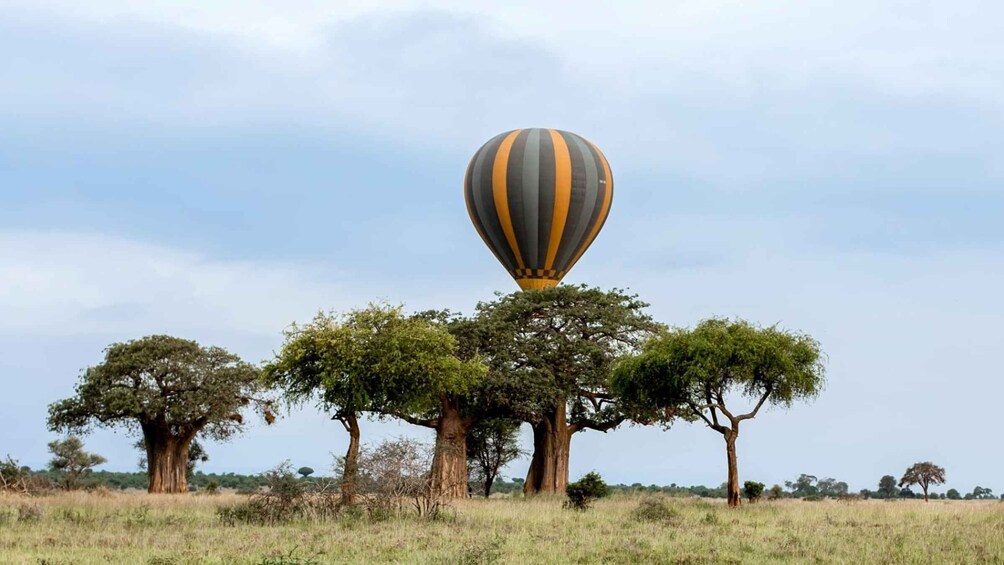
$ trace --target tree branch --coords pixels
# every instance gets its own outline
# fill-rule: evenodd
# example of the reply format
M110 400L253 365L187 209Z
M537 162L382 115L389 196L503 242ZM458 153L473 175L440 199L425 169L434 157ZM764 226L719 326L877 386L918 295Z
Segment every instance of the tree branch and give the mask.
M626 418L622 416L619 416L612 420L598 423L592 420L583 420L569 425L570 433L575 433L584 429L590 429L598 431L605 432L615 428L621 424Z
M390 415L401 419L411 424L430 428L434 428L438 427L439 419L437 418L417 418L407 414L390 413Z
M724 416L725 415L734 425L737 420L733 415L726 407L724 403L723 397L720 391L715 393L715 398L717 402L717 408L721 410Z
M747 414L741 415L735 420L742 421L748 419L754 418L760 409L772 392L772 388L768 386L753 410L753 411Z
M718 424L716 416L714 423L703 414L703 409L707 408L711 408L713 416L714 414L714 409L711 405L707 406L698 406L692 403L688 402L688 406L692 412L701 418L706 424L710 428L724 435L728 429Z

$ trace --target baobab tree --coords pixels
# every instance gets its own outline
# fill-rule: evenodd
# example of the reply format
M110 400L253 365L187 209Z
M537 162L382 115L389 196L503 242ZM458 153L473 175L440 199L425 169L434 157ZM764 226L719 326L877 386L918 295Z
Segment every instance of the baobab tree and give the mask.
M111 345L105 351L104 362L84 370L76 387L76 396L50 404L48 422L50 430L59 432L86 433L92 427L123 427L141 433L147 454L150 493L187 493L186 471L191 443L198 436L222 441L243 430L245 420L242 410L249 406L256 408L270 424L274 419L271 400L259 396L258 369L220 347L203 347L194 341L161 335Z
M899 483L900 487L915 485L919 485L924 493L924 501L928 502L928 490L930 485L937 485L944 484L945 480L945 469L936 465L931 462L921 462L915 464L908 468Z
M701 422L723 436L726 446L728 473L727 492L729 507L740 506L740 492L736 448L741 423L756 417L763 405L790 406L794 401L811 398L818 394L824 384L824 371L819 344L807 335L783 331L773 327L761 328L747 322L710 318L691 329L676 329L662 333L644 344L642 353L622 361L615 370L612 386L621 399L622 409L630 411L634 419L643 423L660 422L667 424L678 417ZM750 411L741 413L725 404L736 395L750 399L754 404Z
M614 359L634 351L641 341L660 328L644 311L648 304L619 290L604 291L588 287L561 285L550 289L520 292L499 297L491 302L479 304L475 318L482 329L483 352L490 366L492 396L497 403L508 404L509 416L528 422L533 430L533 454L524 486L524 493L563 493L568 483L568 463L573 434L587 430L609 431L625 419L608 387Z

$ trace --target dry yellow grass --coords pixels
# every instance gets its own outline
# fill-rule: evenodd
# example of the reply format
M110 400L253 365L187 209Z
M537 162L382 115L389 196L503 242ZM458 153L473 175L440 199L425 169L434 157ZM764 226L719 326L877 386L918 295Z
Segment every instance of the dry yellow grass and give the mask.
M714 501L669 499L669 503L680 515L671 522L640 522L631 515L641 499L624 495L603 500L586 513L563 510L559 499L468 500L456 503L452 518L431 522L404 517L376 523L349 519L323 523L303 523L284 526L221 526L214 513L217 506L243 500L236 495L170 497L123 493L99 494L76 493L36 498L0 496L0 563L40 565L246 563L657 563L695 564L826 563L834 564L893 563L935 564L1004 563L1004 504L997 502L900 501L816 502L788 501L748 505L735 512ZM292 553L293 558L283 561L277 557Z

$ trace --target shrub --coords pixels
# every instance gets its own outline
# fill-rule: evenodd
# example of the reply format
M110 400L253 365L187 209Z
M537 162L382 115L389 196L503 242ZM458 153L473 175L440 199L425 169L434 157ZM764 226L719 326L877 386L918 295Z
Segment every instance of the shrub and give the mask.
M760 499L765 489L764 483L753 481L745 481L743 489L743 493L749 502L753 503Z
M680 513L668 505L663 497L649 496L642 499L639 504L632 513L632 517L637 521L650 522L663 522L673 524L677 524L682 521Z
M22 503L17 508L17 522L35 522L40 520L45 512L40 505L33 503Z
M231 526L241 524L271 525L288 523L297 520L324 521L335 516L339 509L339 495L324 482L304 482L297 479L288 461L262 474L267 485L266 489L252 493L247 502L217 508L217 516L222 524Z
M399 438L382 442L377 448L364 450L359 459L358 472L358 483L364 493L368 495L365 503L372 519L383 520L400 513L410 506L420 518L438 519L448 505L448 501L433 485L428 471L431 466L433 451L430 446L408 438Z
M220 483L215 479L210 479L207 483L204 489L205 494L210 495L215 495L219 493Z
M20 465L18 461L8 455L6 460L0 460L0 492L17 492L25 494L38 494L50 491L55 488L51 480L45 475L33 473L28 467Z
M803 498L802 500L812 502L823 501L824 497L817 494L813 494L815 495L810 495Z
M768 492L767 496L768 500L777 500L782 498L784 493L782 488L780 485L774 484Z
M598 473L594 472L590 472L577 481L566 485L566 494L569 500L564 504L565 508L577 510L587 510L595 500L609 495L609 488Z
M502 546L505 540L497 534L492 540L478 543L474 543L462 551L455 561L449 561L452 563L458 563L461 565L491 565L499 562L503 558Z

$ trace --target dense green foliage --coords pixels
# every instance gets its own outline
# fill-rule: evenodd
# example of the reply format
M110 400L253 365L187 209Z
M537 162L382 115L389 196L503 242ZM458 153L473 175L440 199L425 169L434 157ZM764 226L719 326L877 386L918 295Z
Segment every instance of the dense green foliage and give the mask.
M577 510L585 510L589 508L595 500L608 496L610 493L610 489L597 472L589 472L577 481L569 483L566 487L567 502L566 507Z
M106 349L104 362L84 371L76 388L76 396L50 404L48 422L52 431L86 432L91 426L106 427L120 426L137 432L146 425L163 424L174 434L199 433L216 440L225 440L243 429L244 418L239 414L242 408L252 403L266 412L270 404L256 397L258 372L256 368L220 347L202 347L193 341L167 336L150 336L138 340L113 344Z
M750 503L755 502L761 498L765 489L765 484L761 482L747 480L744 483L743 490L743 494Z
M567 410L569 424L584 427L601 427L623 419L607 389L613 364L618 357L631 352L644 339L660 328L645 311L648 304L617 289L608 291L582 286L561 285L550 289L501 295L494 301L478 304L477 316L483 327L484 347L490 358L492 370L511 379L507 397L513 415L535 424L556 409ZM554 398L567 399L567 405L555 406Z
M462 392L485 370L477 363L461 361L455 354L456 342L447 330L422 318L403 315L402 308L383 305L372 305L368 308L352 311L345 315L321 313L310 323L302 326L294 325L285 332L286 340L277 357L263 368L263 378L266 384L279 390L291 404L316 401L321 408L333 413L424 414L435 410L441 392Z

